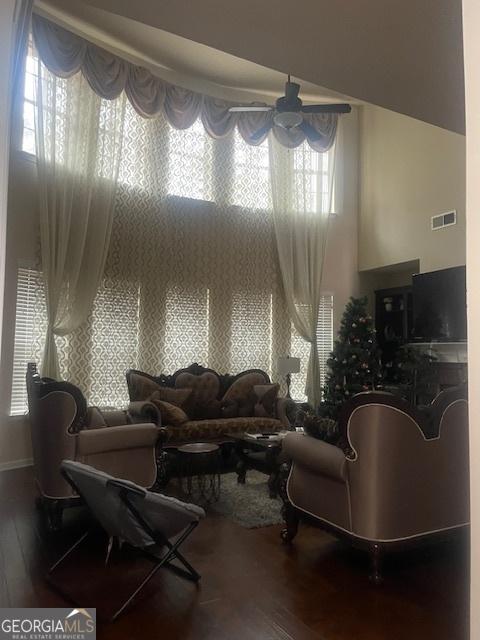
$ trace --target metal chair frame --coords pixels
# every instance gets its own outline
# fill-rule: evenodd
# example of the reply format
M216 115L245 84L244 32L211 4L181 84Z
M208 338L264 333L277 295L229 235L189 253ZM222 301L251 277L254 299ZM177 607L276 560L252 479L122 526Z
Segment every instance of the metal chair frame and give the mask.
M131 494L144 498L147 493L133 487L127 487L122 483L113 479L107 481L107 486L117 487L120 498L136 521L158 546L166 547L167 551L160 557L146 549L140 549L142 554L153 562L154 566L148 573L139 585L119 607L111 618L111 622L115 621L145 586L154 576L160 568L166 567L183 577L191 580L197 583L200 579L200 574L196 571L179 550L181 545L198 525L198 521L192 521L179 538L173 544L159 531L153 529L130 500ZM89 529L80 536L69 548L48 570L47 579L63 596L71 600L71 596L58 587L58 585L52 583L51 575L57 568L88 536L93 529ZM80 496L80 491L73 481L63 469L61 474ZM183 568L171 563L176 559L182 564Z

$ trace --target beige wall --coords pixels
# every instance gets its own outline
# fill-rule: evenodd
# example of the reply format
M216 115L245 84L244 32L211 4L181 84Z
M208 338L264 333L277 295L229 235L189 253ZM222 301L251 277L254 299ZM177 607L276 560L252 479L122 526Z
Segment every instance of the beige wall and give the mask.
M336 164L336 208L337 214L332 220L329 230L323 277L323 290L334 294L334 327L336 332L339 326L345 305L351 295L357 295L359 290L357 243L358 231L359 158L359 109L355 108L348 116L342 117L339 132L338 145L339 151Z
M2 312L3 306L6 238L7 212L7 196L10 128L9 123L10 101L10 69L12 28L15 4L14 0L6 0L0 4L0 337L2 333Z
M360 209L359 230L359 270L366 270L419 259L421 272L465 264L465 137L375 106L366 106L361 109ZM457 225L434 231L431 230L431 216L451 210L457 209Z
M10 178L9 183L5 292L5 301L3 317L4 322L2 336L2 366L0 372L0 469L11 463L22 464L31 459L31 446L29 429L26 417L20 416L10 417L9 414L15 323L16 285L17 266L28 266L33 264L35 260L37 231L37 217L35 183L36 168L32 158L20 152L13 152L10 165Z
M471 545L470 636L471 640L480 640L480 610L478 605L480 601L480 466L478 462L480 455L480 397L478 391L480 387L480 276L480 146L480 76L478 64L480 57L480 3L476 0L464 0L464 25L466 96L467 146L467 279L468 305L467 313L469 337L468 346L469 372L470 467L471 533Z
M10 165L10 177L7 169L9 164L8 143L9 132L8 103L10 95L9 90L11 31L15 4L15 0L3 0L0 4L0 262L0 304L3 303L3 312L0 321L0 334L3 342L11 333L12 290L11 267L16 251L15 245L19 242L19 235L12 236L11 231L12 218L7 215L7 181L12 179L12 169ZM11 375L11 357L2 348L0 374L0 470L4 461L17 460L30 457L30 439L24 420L7 421L9 405L9 390ZM25 220L16 217L13 221L20 234ZM5 292L3 289L4 279L2 274L5 266ZM25 236L30 233L27 226ZM23 206L18 206L20 214Z

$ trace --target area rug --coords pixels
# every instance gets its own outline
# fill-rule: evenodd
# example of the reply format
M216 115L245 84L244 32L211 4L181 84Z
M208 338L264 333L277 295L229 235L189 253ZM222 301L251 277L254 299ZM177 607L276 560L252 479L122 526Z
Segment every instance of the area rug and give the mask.
M229 473L222 475L221 482L220 497L218 501L209 505L206 511L226 516L244 528L258 528L282 523L281 511L282 503L279 498L271 499L268 491L267 476L255 470L247 471L246 484L237 483L237 473Z

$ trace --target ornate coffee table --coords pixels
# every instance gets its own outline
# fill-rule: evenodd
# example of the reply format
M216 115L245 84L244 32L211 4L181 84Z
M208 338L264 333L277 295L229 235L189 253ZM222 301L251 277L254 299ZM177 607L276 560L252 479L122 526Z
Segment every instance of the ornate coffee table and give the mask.
M278 480L281 461L282 440L282 436L271 434L269 435L277 437L263 438L256 438L244 433L237 434L231 433L227 435L235 444L235 451L239 459L236 470L238 483L245 484L246 474L249 469L254 469L266 474L269 476L268 483L270 498L276 498L278 494Z

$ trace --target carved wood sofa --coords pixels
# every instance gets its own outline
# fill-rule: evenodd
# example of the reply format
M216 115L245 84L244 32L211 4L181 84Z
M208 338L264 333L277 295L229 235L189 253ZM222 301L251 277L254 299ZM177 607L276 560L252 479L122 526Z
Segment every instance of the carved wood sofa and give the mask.
M144 415L148 414L155 424L165 426L167 433L163 446L175 447L185 443L203 441L221 443L230 441L228 433L257 432L272 432L287 428L289 424L286 412L288 399L278 397L279 386L271 384L269 377L264 371L257 369L248 370L235 375L221 374L195 363L170 375L153 376L139 370L128 370L126 375L131 405Z

